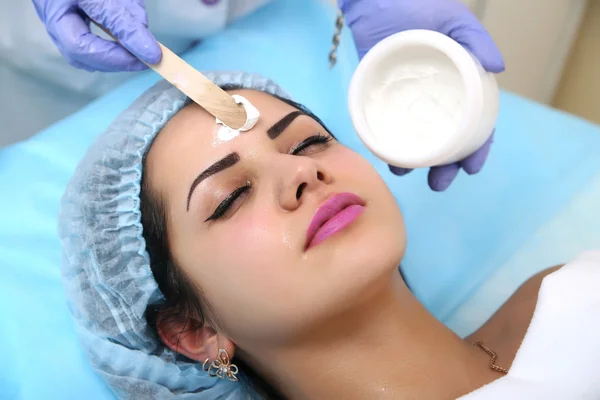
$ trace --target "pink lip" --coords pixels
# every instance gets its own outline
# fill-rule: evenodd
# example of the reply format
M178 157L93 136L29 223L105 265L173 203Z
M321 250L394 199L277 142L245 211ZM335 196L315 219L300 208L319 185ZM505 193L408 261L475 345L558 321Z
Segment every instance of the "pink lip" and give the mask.
M364 210L364 201L358 196L351 193L341 193L332 196L319 207L312 219L307 231L306 250L316 246L332 235L344 229L360 216Z

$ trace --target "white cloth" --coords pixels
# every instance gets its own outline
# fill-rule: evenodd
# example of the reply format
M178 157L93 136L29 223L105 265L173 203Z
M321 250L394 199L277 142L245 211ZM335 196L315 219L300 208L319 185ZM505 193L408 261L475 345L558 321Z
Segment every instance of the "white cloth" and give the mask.
M585 253L555 272L545 277L542 284L533 318L513 363L507 375L459 399L463 400L493 400L497 399L526 400L596 400L600 398L600 250Z
M43 24L39 19L30 0L0 0L0 118L3 130L0 136L0 146L35 133L49 124L69 114L133 76L131 73L92 73L71 67L61 55L49 37ZM230 22L251 12L272 0L221 0L210 6L199 0L146 0L145 4L150 28L156 38L177 53L181 53L198 40L220 30ZM94 29L100 36L105 35Z

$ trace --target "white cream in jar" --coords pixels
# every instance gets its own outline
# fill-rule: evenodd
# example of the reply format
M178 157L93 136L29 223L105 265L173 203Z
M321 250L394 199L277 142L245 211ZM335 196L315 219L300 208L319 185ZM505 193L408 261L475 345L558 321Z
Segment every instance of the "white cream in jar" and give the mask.
M388 163L399 167L414 168L442 165L462 159L477 150L490 136L496 121L498 110L499 94L494 76L484 70L476 59L459 44L448 37L432 31L414 30L393 35L378 44L363 58L352 79L349 94L349 108L354 125L361 139L374 154Z

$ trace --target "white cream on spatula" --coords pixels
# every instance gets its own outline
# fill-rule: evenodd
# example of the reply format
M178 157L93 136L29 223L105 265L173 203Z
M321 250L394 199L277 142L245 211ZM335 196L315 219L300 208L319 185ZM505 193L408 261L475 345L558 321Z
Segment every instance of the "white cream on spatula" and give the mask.
M252 129L256 124L260 116L259 112L247 99L240 95L234 94L232 96L237 104L239 104L243 106L246 112L246 122L240 129L232 129L217 118L216 119L217 128L215 138L213 142L214 145L218 141L222 142L231 140L236 137L242 132Z

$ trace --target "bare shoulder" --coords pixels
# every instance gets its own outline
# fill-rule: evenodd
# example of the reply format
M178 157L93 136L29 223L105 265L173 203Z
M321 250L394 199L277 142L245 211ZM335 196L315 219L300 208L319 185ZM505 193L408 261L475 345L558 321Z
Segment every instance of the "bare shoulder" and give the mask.
M540 288L544 278L548 275L563 267L559 265L544 270L531 277L524 283L519 288L499 310L478 330L465 340L472 342L481 341L497 352L499 356L498 363L509 368L530 324L536 305Z

